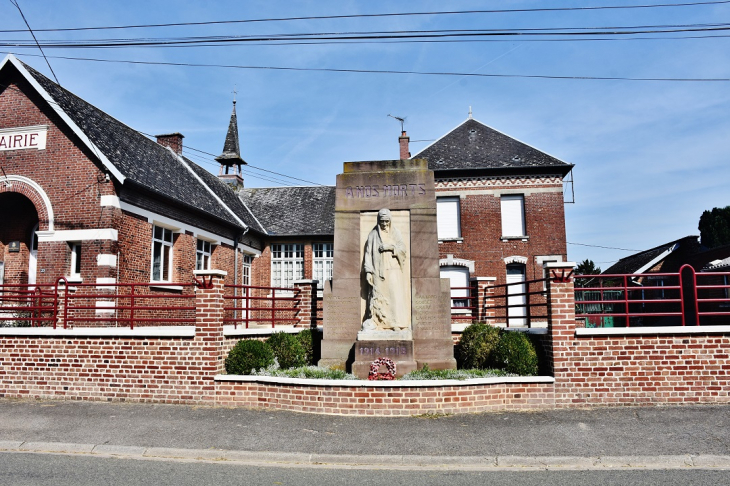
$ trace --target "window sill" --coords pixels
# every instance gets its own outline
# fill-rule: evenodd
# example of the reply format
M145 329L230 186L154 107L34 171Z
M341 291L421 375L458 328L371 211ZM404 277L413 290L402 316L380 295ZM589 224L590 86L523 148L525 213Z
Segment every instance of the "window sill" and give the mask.
M150 282L149 285L150 289L162 290L177 291L183 291L184 287L183 286L171 285L165 285L165 282Z
M73 276L68 276L64 277L69 284L78 283L83 283L83 278L77 275Z
M507 241L520 240L525 242L529 240L529 236L503 236L499 239L504 242Z
M454 242L461 243L463 242L463 238L461 237L457 238L443 238L438 240L439 244L441 243L448 242Z

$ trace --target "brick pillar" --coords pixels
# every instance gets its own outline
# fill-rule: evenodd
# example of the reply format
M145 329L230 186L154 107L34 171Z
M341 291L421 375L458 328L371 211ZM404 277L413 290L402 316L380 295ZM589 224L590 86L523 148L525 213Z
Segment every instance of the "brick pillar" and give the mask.
M551 365L551 370L556 382L556 401L559 383L568 381L568 351L575 338L576 319L575 314L575 301L574 284L571 273L576 263L570 262L556 262L545 264L549 278L548 287L548 338L545 342L545 350L548 361Z
M294 288L299 290L298 296L299 298L297 305L298 309L296 315L299 320L294 327L313 328L317 327L316 317L317 315L317 290L318 280L297 280L293 282Z
M224 339L223 331L224 305L224 282L227 272L219 270L202 270L193 272L197 282L204 284L197 287L195 300L196 312L196 328L195 343L199 346L202 359L201 375L200 379L204 382L203 387L202 400L213 400L215 396L215 390L213 380L215 375L224 372L225 349L223 345Z
M472 302L476 307L475 317L477 322L486 322L492 324L494 323L494 319L488 319L489 317L494 318L494 303L493 299L494 291L494 286L496 281L496 277L476 277L471 279L472 287L475 287L476 297Z

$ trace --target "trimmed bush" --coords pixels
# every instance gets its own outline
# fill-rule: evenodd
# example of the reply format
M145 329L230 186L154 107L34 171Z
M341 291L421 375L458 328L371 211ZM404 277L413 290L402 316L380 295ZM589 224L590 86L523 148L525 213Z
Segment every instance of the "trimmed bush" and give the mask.
M306 352L295 335L281 332L278 332L271 335L266 341L278 361L280 367L283 369L298 367L306 365Z
M500 328L490 326L485 323L473 323L464 330L456 354L457 364L460 369L486 369L494 367L494 359L493 354L499 339Z
M268 344L264 342L256 340L241 340L233 347L225 361L225 366L227 374L238 374L243 375L250 374L252 370L265 368L274 363L274 354Z
M509 373L513 373L522 376L534 376L538 374L538 363L537 354L534 346L527 336L523 332L503 331L500 336L494 354L497 366Z
M305 365L314 365L314 358L313 337L312 330L306 329L295 335L297 339L305 352Z

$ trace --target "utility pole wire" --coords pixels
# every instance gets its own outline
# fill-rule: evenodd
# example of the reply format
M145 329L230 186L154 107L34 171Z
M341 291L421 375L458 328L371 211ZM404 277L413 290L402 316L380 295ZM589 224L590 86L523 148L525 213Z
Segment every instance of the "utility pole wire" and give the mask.
M19 5L17 0L10 0L11 4L13 4L18 10L34 40L38 48L42 54L57 84L60 86L61 84L51 66L41 46L29 24L24 15Z

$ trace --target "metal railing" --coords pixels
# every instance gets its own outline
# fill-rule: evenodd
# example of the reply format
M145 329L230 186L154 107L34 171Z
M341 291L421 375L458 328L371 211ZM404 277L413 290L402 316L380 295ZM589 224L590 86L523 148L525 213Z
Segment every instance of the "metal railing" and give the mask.
M253 326L259 327L263 326L275 328L278 323L290 323L295 324L299 322L298 315L300 311L299 306L301 302L300 289L291 288L239 285L225 285L226 292L224 296L226 304L224 308L226 315L224 323L232 323L236 329L239 324L244 324L247 329Z
M57 311L64 328L81 326L86 327L133 327L143 325L194 325L196 320L195 293L195 283L70 283L64 278L59 278L56 285Z
M493 320L497 322L505 321L506 327L531 327L538 321L545 324L549 319L547 297L547 291L548 279L539 279L527 280L496 285L485 288L484 307L485 321ZM490 296L487 292L493 292Z
M697 273L686 264L678 273L657 273L621 275L587 275L575 276L575 293L576 317L584 319L587 327L631 327L730 324L730 273Z
M476 295L477 287L451 287L451 320L475 321L478 318L477 308L478 296ZM460 304L467 304L465 305L458 305Z
M56 302L55 285L43 284L28 285L24 284L6 284L0 286L0 327L37 327L50 326L55 322Z

